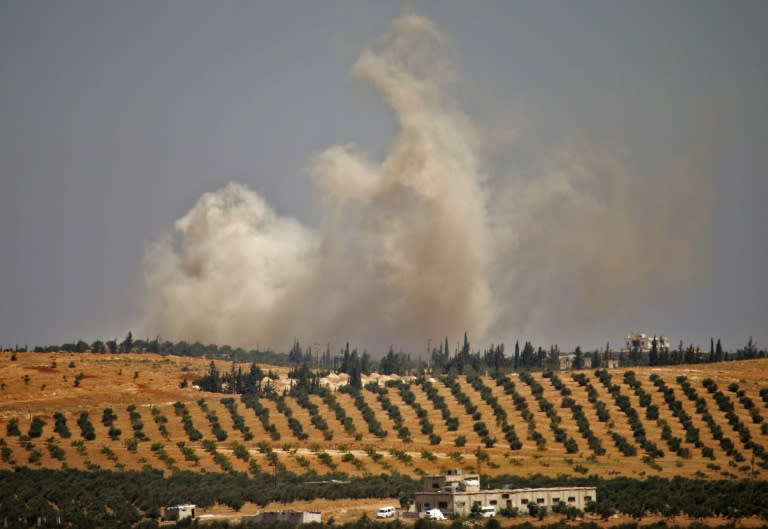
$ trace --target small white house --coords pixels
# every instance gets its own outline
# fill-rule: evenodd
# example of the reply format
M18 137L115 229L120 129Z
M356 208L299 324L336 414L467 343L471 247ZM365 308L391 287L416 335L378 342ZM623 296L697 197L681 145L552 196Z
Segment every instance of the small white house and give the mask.
M169 506L164 509L163 520L168 521L176 521L183 520L188 518L195 519L196 515L196 505L192 504L182 504L174 506Z

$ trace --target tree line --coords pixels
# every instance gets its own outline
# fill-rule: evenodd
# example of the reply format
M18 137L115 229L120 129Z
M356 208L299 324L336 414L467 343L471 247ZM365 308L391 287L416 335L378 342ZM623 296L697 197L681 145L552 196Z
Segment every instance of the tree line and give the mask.
M366 348L361 351L347 343L335 353L331 351L330 344L305 348L295 339L287 353L269 350L235 348L210 344L162 341L158 337L154 339L136 339L130 330L123 340L97 340L91 343L80 340L58 345L34 348L34 352L49 352L66 351L76 353L86 352L119 354L124 353L148 353L232 360L238 362L255 362L281 366L296 366L304 364L325 372L338 372L350 375L350 385L361 388L361 375L375 373L390 375L418 374L428 372L439 374L497 374L502 372L559 369L562 353L557 344L548 347L536 346L530 341L516 341L512 351L507 351L504 344L492 344L488 347L473 348L465 332L462 342L456 343L452 351L447 337L435 347L430 347L427 355L396 351L391 347L377 359ZM685 364L764 358L768 355L765 349L758 347L750 336L746 345L732 353L724 350L720 339L711 338L709 353L681 341L676 348L661 348L654 337L649 353L642 353L635 349L615 352L608 343L603 350L583 351L579 345L572 352L571 367L575 369L605 367L609 361L617 361L621 367ZM17 346L10 351L17 352L27 351L26 347Z
M241 473L203 473L177 472L167 476L156 470L114 472L17 468L0 471L0 522L15 527L34 526L41 527L116 528L155 527L164 507L189 502L204 508L220 502L238 511L248 501L262 507L273 501L290 502L295 500L358 498L399 498L401 506L408 506L421 486L420 480L399 474L358 477L337 473L322 476L315 473L299 474L283 471L272 474L264 473L251 478ZM682 514L698 518L718 516L733 520L748 517L768 518L768 482L753 480L713 480L649 478L642 480L632 478L560 477L500 475L491 477L483 475L482 480L490 488L510 487L515 488L563 486L596 486L597 500L588 504L587 510L607 519L617 511L639 519L647 515L658 514L666 518Z

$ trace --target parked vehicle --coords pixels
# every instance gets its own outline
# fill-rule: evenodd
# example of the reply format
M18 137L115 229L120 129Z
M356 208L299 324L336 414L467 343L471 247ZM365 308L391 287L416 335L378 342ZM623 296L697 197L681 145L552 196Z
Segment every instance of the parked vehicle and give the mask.
M492 505L487 505L489 506L481 506L480 511L480 515L485 518L491 518L495 516L496 514L496 507Z
M396 510L394 506L386 506L379 509L376 514L376 518L388 518L396 516Z
M430 509L424 512L424 516L426 519L433 520L444 520L446 519L440 509L434 508L436 509Z

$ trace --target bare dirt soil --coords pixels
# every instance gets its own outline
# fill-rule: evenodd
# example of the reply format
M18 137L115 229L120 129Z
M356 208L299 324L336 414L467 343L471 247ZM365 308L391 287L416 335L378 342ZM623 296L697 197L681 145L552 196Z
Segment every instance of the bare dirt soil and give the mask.
M633 368L638 380L659 410L659 420L648 419L633 390L623 380L624 369L610 370L612 380L635 407L648 436L665 454L650 461L639 446L635 456L621 456L610 434L616 432L633 441L629 421L591 370L583 371L609 409L610 422L599 422L593 404L588 401L586 392L567 371L557 373L589 420L590 426L606 450L605 456L593 455L570 410L560 406L562 395L540 372L532 375L544 389L543 397L554 405L566 433L578 443L578 451L570 455L555 437L548 418L539 408L536 398L516 374L508 375L534 414L536 429L547 441L542 450L529 435L528 426L508 395L489 376L482 379L503 406L524 447L511 450L491 409L464 377L458 377L462 390L477 407L496 444L487 447L473 428L476 421L437 378L431 381L459 421L458 431L449 431L440 413L417 384L410 385L441 443L435 445L422 433L415 409L405 404L395 388L388 388L388 399L398 407L411 434L411 442L403 443L374 393L363 390L363 396L388 434L382 439L371 434L365 421L349 395L337 393L337 399L354 422L354 432L346 432L331 409L318 398L312 398L333 434L329 441L310 421L310 414L292 398L285 399L309 439L299 441L289 427L289 419L267 398L260 399L281 437L272 441L259 418L236 397L237 409L254 438L250 439L236 429L229 411L219 400L227 395L207 393L180 387L183 380L191 382L206 372L211 360L146 354L18 353L13 361L10 352L0 353L0 438L12 452L0 468L29 467L139 469L148 466L170 472L176 469L224 471L202 444L202 440L215 441L216 450L227 457L234 470L248 472L252 464L270 470L267 451L273 450L278 464L293 472L338 470L353 475L399 472L409 474L434 473L456 468L487 474L535 475L666 476L680 476L713 479L753 477L765 480L768 472L740 438L701 381L710 377L733 404L735 413L751 434L751 440L767 448L768 436L761 422L757 422L728 385L733 384L752 401L762 422L768 421L768 407L758 392L768 385L768 359L654 368ZM676 438L685 439L685 431L650 379L655 373L671 388L698 429L703 443L714 451L714 459L702 457L701 451L688 442L690 457L678 457L661 437L663 420ZM706 404L709 412L743 457L741 462L727 456L692 402L684 394L676 377L684 375ZM203 436L201 441L191 441L175 406L184 403L194 426ZM105 408L113 408L121 434L113 440L101 419ZM97 435L94 440L83 440L77 420L86 411ZM134 429L128 410L134 405L147 440L133 443ZM66 418L71 438L55 433L53 416L59 410ZM25 438L35 417L45 421L41 437ZM210 416L217 418L227 439L217 441ZM263 366L281 375L280 387L288 387L287 369ZM22 437L7 434L10 421L17 421ZM326 381L333 386L345 383L346 375L333 375ZM234 456L239 444L249 451L246 460ZM66 456L55 459L49 445L59 446ZM165 416L165 436L152 412ZM230 370L231 362L215 361L220 371ZM196 459L188 459L179 444L194 452ZM455 445L458 436L467 438L464 446Z

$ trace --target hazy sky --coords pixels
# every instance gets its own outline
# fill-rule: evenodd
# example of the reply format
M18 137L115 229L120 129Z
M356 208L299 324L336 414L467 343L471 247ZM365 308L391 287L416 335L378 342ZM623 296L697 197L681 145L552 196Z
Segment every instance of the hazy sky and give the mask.
M627 332L641 330L708 347L710 336L721 337L726 348L742 347L751 335L763 347L768 346L768 214L766 209L768 152L768 3L761 1L689 1L371 2L349 1L289 2L100 1L38 2L3 0L0 11L0 345L61 343L70 340L123 337L129 329L141 329L147 312L143 264L146 248L170 229L202 196L235 181L259 193L280 216L293 217L309 227L319 224L323 215L313 190L309 168L313 157L334 145L355 144L375 160L386 155L398 126L392 112L371 88L349 74L361 53L390 29L393 19L410 10L431 20L446 38L457 71L453 90L458 106L476 128L490 196L508 179L537 178L537 170L565 146L585 159L595 152L619 162L647 198L666 195L638 184L664 188L667 173L682 165L696 174L696 185L674 193L675 214L657 225L663 232L688 218L694 226L668 237L660 231L643 230L642 252L663 252L671 267L690 269L679 290L655 279L654 272L587 317L553 316L548 327L499 315L487 340L531 339L535 344L588 347L618 344ZM634 259L623 247L594 247L594 260ZM531 235L532 254L567 264L569 253L542 251ZM515 291L505 291L506 304L515 305ZM463 329L444 329L453 342ZM591 226L595 233L610 227L605 224ZM685 239L695 231L696 245ZM648 209L650 227L656 212Z

